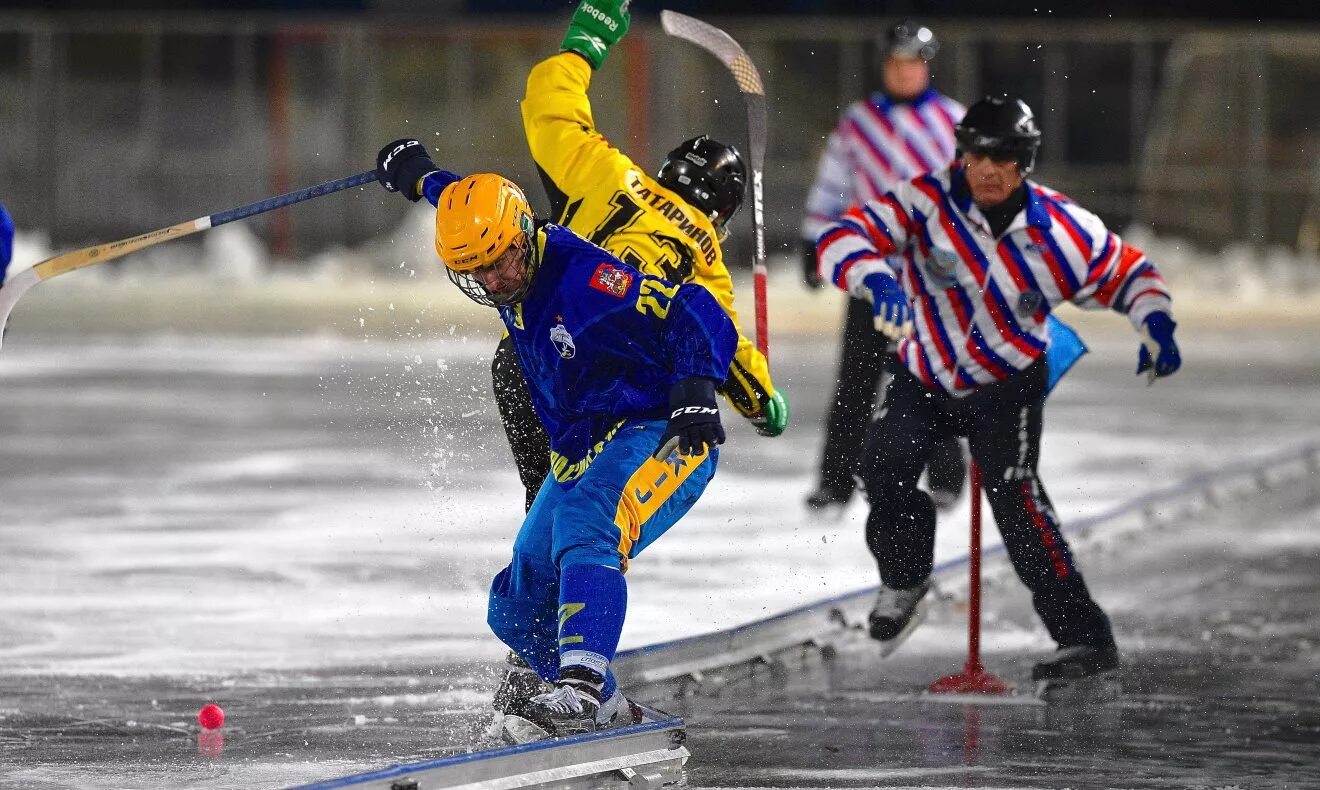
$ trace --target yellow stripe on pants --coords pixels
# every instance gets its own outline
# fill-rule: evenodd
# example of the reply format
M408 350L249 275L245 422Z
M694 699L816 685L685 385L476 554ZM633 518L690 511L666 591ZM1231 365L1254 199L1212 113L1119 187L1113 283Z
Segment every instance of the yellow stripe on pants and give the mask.
M622 559L622 569L626 571L630 552L633 544L640 536L641 528L708 457L708 450L704 448L698 455L682 455L676 450L661 462L650 455L628 480L616 509L615 524L620 531L619 552Z

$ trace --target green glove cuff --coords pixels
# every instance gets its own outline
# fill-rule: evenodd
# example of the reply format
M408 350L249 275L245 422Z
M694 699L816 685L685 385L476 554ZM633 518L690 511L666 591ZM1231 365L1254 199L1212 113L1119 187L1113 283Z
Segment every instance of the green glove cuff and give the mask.
M790 413L788 401L781 390L776 390L763 409L761 414L752 420L759 435L769 437L778 436L784 432L789 421Z
M584 57L594 70L600 68L608 53L609 48L619 41L627 31L630 23L628 8L630 0L582 0L573 16L561 45L561 51L573 51Z

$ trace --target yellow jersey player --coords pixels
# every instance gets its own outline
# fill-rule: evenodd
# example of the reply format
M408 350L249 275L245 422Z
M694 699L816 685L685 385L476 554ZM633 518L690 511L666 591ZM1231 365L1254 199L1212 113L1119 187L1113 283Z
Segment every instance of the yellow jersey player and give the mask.
M600 67L609 49L628 30L628 0L583 0L574 14L560 52L532 68L521 107L528 144L551 203L550 219L600 246L640 271L679 283L694 282L707 288L736 325L732 279L723 261L720 243L730 220L743 204L747 178L746 165L736 149L701 135L671 151L654 179L596 130L587 93L593 70ZM497 401L530 504L548 471L549 446L529 400L523 374L507 337L497 351L493 367ZM783 394L773 387L766 359L740 330L733 362L719 390L740 414L752 421L763 436L778 436L788 424L788 406Z

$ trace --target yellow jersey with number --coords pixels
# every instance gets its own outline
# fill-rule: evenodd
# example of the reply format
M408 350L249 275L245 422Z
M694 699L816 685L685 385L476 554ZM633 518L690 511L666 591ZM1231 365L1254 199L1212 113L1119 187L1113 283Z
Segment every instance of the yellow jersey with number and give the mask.
M678 283L695 282L710 291L737 326L731 277L723 262L717 233L707 217L640 169L596 130L587 93L591 77L590 65L575 53L560 53L533 67L521 107L527 141L551 202L551 221L570 229L642 271ZM774 391L766 359L739 328L738 343L728 377L719 389L745 417L758 415Z

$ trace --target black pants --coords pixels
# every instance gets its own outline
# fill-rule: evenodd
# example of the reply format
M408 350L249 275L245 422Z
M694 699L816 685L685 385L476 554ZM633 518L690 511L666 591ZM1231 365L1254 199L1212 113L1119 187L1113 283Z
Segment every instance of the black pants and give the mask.
M1047 383L1047 368L1044 359L1006 380L982 387L963 399L932 392L902 367L893 364L893 376L878 418L869 430L860 472L871 507L866 529L867 544L876 558L883 583L893 588L908 588L920 583L932 573L936 516L930 497L916 488L916 482L937 441L950 436L967 436L973 458L980 466L986 494L1015 571L1032 594L1034 607L1053 639L1062 646L1081 644L1109 646L1114 642L1108 618L1091 597L1059 529L1058 520L1036 472Z
M495 399L521 480L526 492L525 508L529 509L549 471L550 463L549 437L533 407L524 374L516 354L511 337L505 336L497 348L491 365Z
M842 352L834 397L828 414L825 443L820 465L820 486L849 496L855 488L855 474L886 360L892 356L888 349L889 340L875 330L871 305L864 299L848 298ZM966 472L960 442L951 436L937 442L928 461L928 482L932 489L958 494L961 490Z

